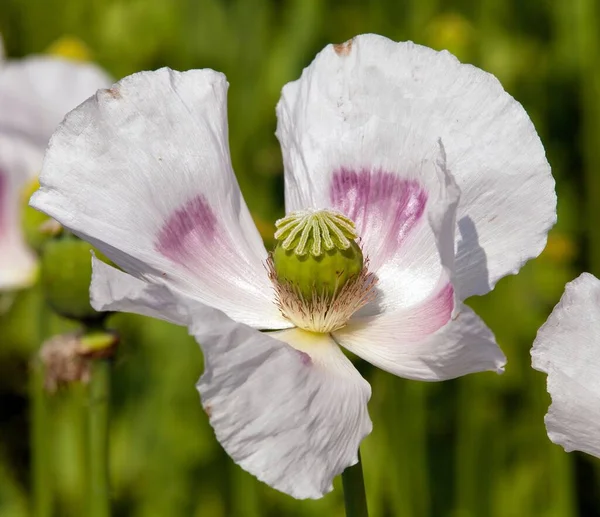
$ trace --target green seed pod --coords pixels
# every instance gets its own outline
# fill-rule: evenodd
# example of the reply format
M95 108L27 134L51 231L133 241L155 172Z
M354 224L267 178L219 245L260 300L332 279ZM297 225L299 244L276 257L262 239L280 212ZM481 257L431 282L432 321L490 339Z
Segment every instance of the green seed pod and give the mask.
M90 304L89 288L91 280L91 251L93 247L86 242L71 236L64 237L47 242L42 253L40 274L42 288L48 304L58 313L66 317L82 320L101 318L104 314L95 311Z
M349 281L359 276L363 268L363 253L355 241L356 235L353 222L344 216L332 211L323 210L316 212L301 212L292 214L276 222L277 230L275 237L278 241L272 256L273 266L279 282L291 284L308 303L315 297L333 299Z
M314 293L320 295L324 294L332 298L350 280L357 277L361 272L363 265L363 255L357 244L353 241L347 250L334 249L325 251L320 255L316 257L309 253L302 255L298 255L292 250L285 250L279 242L273 253L273 260L278 279L282 282L287 282L297 287L305 300L310 301Z

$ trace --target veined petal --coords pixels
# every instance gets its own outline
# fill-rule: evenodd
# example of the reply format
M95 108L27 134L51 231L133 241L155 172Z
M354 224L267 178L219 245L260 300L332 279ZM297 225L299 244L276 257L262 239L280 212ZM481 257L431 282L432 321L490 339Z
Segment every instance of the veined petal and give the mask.
M345 327L334 332L333 337L341 345L372 364L401 377L418 380L433 381L445 380L480 371L490 370L502 372L506 361L491 332L479 317L469 308L457 302L453 284L454 268L454 233L459 192L457 187L448 171L440 167L442 184L428 214L429 232L422 229L414 234L418 240L414 248L423 250L422 258L415 261L417 269L420 262L428 263L427 249L436 257L438 274L436 285L424 299L416 301L401 293L395 296L402 302L378 315L365 316L359 315L351 320ZM420 275L413 273L416 278L411 286L411 274L407 278L406 289L413 291L419 288ZM389 275L388 298L395 293L393 269ZM384 281L388 279L385 265L378 274ZM414 247L405 246L409 252Z
M584 273L575 280L567 284L564 294L544 325L539 330L532 349L532 367L548 374L547 388L553 400L545 419L549 437L551 441L560 445L568 452L575 450L582 451L600 458L600 378L598 374L600 370L600 280L588 273Z
M90 300L93 308L98 311L111 311L128 312L161 319L180 325L185 325L188 320L188 313L178 297L164 285L152 284L140 280L109 265L93 256L92 261L93 270L90 288Z
M329 45L318 55L299 80L285 86L278 107L278 135L284 155L287 211L308 207L327 207L332 203L331 193L345 184L351 186L350 194L372 199L384 198L385 191L393 193L393 201L387 203L387 210L402 213L393 229L401 239L417 223L428 186L427 180L407 174L422 157L422 152L441 138L446 152L446 163L462 193L457 219L459 231L457 235L456 285L459 299L489 291L499 278L516 271L529 259L538 255L545 245L547 232L556 220L554 183L541 143L529 118L519 103L506 93L494 77L472 66L460 64L449 52L439 52L411 43L396 43L377 35L362 35L342 45ZM420 135L420 145L406 144L412 134ZM383 200L377 212L384 212Z
M489 370L501 373L506 362L504 355L495 342L493 335L482 320L468 306L460 305L455 315L445 326L438 327L443 320L444 309L448 304L448 292L443 289L419 306L400 313L386 313L359 321L352 321L345 327L334 333L335 341L372 364L401 377L426 381L438 381L450 379L476 372Z
M243 468L274 488L300 499L321 497L332 489L332 479L347 467L356 463L359 444L372 428L366 407L372 390L333 341L325 334L315 334L295 329L265 334L231 320L219 311L204 307L193 308L193 323L189 329L202 346L205 356L205 372L198 383L203 405L217 438L231 457Z
M43 151L19 138L11 137L0 133L0 290L16 289L29 286L33 281L35 270L35 258L24 242L21 227L20 216L23 202L22 191L31 174L42 161Z
M47 213L98 248L128 273L155 284L167 283L176 291L226 312L230 317L258 328L285 328L291 325L279 312L274 302L274 293L264 264L267 254L240 192L230 161L227 131L226 99L227 83L223 75L211 70L197 70L181 73L165 68L155 72L143 72L127 77L108 90L103 90L70 113L51 140L41 177L41 189L32 196L32 206Z
M454 179L446 168L443 144L439 142L436 146L437 153L433 157L423 160L418 169L423 177L428 178L427 199L423 208L424 212L411 229L409 234L395 240L393 235L387 235L382 241L394 241L389 253L382 253L381 249L373 251L384 234L384 228L377 228L376 223L367 231L364 246L368 256L385 257L383 263L372 268L378 279L377 287L379 294L376 302L377 312L405 310L418 305L442 289L450 288L450 302L454 300L455 291L453 286L454 268L454 233L456 225L456 215L460 194ZM380 221L385 219L375 217ZM452 302L449 310L453 309Z
M108 75L95 65L75 62L61 58L46 56L35 56L19 60L10 60L4 63L0 73L0 132L21 137L44 150L51 135L66 114L99 89L109 86L112 82ZM38 173L40 164L33 172Z

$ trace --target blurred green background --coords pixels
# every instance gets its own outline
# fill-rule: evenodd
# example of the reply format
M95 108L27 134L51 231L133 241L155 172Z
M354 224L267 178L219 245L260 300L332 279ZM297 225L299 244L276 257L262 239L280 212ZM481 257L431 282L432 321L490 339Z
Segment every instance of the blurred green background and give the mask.
M499 77L505 88L525 106L540 134L557 181L560 219L542 256L528 264L518 276L503 279L492 294L470 301L495 333L510 362L503 377L488 372L436 385L405 381L363 364L358 366L374 387L370 408L374 429L361 448L372 517L545 517L600 516L600 463L584 455L566 453L547 439L542 418L549 404L544 375L530 369L529 349L536 332L558 300L566 282L585 269L600 275L600 136L600 6L596 0L406 0L335 1L303 0L0 0L0 29L10 58L43 52L63 36L77 37L91 49L93 59L117 78L136 71L168 66L179 70L208 67L225 72L229 80L230 140L234 166L245 197L267 242L275 221L283 212L281 155L275 135L275 107L282 85L296 77L326 43L342 42L359 33L376 32L397 40L411 40L439 49L443 48ZM199 403L194 384L202 370L202 354L184 329L133 315L113 315L109 323L123 335L114 373L111 467L115 517L343 516L341 486L320 501L296 501L263 485L234 465L216 442ZM0 319L0 516L30 516L29 359L43 337L68 328L69 324L55 317L39 331L40 293L35 289L18 294L9 312ZM79 517L85 514L83 389L77 386L48 398L51 420L44 432L54 476L52 490L56 516Z

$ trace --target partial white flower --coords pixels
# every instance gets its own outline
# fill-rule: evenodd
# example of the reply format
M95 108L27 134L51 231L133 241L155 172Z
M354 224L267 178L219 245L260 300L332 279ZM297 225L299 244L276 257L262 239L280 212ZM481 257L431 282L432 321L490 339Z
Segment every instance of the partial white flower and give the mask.
M532 349L532 367L547 374L547 388L552 398L552 403L545 418L546 427L551 441L562 446L568 452L579 450L600 458L600 362L600 280L588 273L583 273L578 278L567 284L563 296L545 323L539 330Z
M2 54L0 50L0 290L24 287L33 280L35 261L32 253L25 245L21 230L20 215L22 208L22 191L25 185L39 174L46 146L51 135L66 113L100 88L110 84L109 77L96 66L78 63L55 57L29 57L25 59L1 62Z
M270 258L255 228L233 173L228 148L225 76L211 70L144 72L130 76L89 100L67 117L52 139L41 176L41 187L30 202L100 249L126 272L95 261L91 290L92 304L99 310L126 310L188 325L205 352L205 371L198 385L204 407L220 442L237 463L266 483L297 498L316 498L331 490L333 477L357 461L357 447L372 428L366 407L371 390L337 345L395 374L412 379L441 380L483 370L502 371L505 359L486 325L461 302L469 295L487 293L498 279L517 270L544 247L547 232L555 220L554 182L539 139L523 108L507 94L493 76L458 61L448 53L367 34L345 44L326 47L296 82L285 85L279 106L277 135L284 150L286 217L278 222L278 247Z

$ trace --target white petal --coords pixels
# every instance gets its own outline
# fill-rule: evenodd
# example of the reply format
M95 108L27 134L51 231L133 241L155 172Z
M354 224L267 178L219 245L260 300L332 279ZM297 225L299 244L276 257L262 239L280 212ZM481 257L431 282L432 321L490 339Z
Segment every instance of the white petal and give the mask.
M6 133L19 136L38 146L43 150L53 132L66 114L101 88L109 86L113 81L97 66L56 57L36 57L6 61L0 72L0 131ZM37 168L34 173L40 173Z
M28 286L33 282L35 270L35 258L24 242L21 227L21 213L24 203L22 190L29 179L31 170L35 170L42 160L43 150L32 146L20 138L9 137L0 133L0 290L16 289Z
M91 65L77 64L60 59L39 57L1 63L0 72L0 289L12 289L28 286L34 280L35 262L33 255L24 243L21 231L20 214L23 202L21 191L28 180L39 174L45 149L52 132L66 113L98 89L109 84L109 78L99 69ZM4 60L3 49L0 41L0 61Z
M332 489L332 479L347 467L356 463L359 444L372 428L366 407L372 390L329 336L304 332L296 329L265 334L228 319L224 314L209 308L198 308L193 311L194 322L190 330L202 346L205 356L205 371L198 384L204 408L209 416L217 438L231 457L243 468L274 488L300 499L320 497Z
M47 153L41 178L41 189L32 196L31 205L50 215L98 248L127 272L156 284L165 283L199 301L224 311L232 318L259 328L285 328L291 326L274 304L274 293L264 264L267 254L240 192L230 162L227 131L226 99L227 83L224 76L211 70L200 70L181 73L166 68L155 72L144 72L127 77L109 90L102 90L69 115L53 137Z
M447 164L462 193L458 214L456 281L460 299L489 291L500 277L516 272L530 258L537 256L545 245L547 231L554 223L556 202L553 179L540 141L530 120L520 104L505 92L494 77L472 66L460 64L449 52L439 52L411 43L396 43L377 35L362 35L345 44L326 47L303 73L301 79L285 86L278 108L278 134L283 150L286 179L286 204L289 212L307 206L327 206L331 203L337 176L369 170L404 177L419 159L419 153L441 138L447 154ZM423 141L412 150L404 143L415 133Z
M600 458L600 280L588 273L583 273L580 277L567 284L564 294L545 324L539 330L531 352L533 367L548 374L547 387L553 400L545 419L548 434L552 442L559 444L568 452L575 450L582 451Z
M91 306L98 311L114 311L134 313L165 320L180 325L185 325L188 321L186 308L181 303L179 298L164 285L150 284L108 265L94 256L92 260L93 269L90 290Z
M396 375L414 380L435 381L451 379L471 373L489 370L501 373L506 362L505 357L495 342L493 334L476 314L466 306L459 306L456 315L443 327L439 327L440 310L439 305L445 303L447 294L441 291L438 295L425 302L420 306L401 313L387 313L358 322L351 322L345 327L335 332L334 337L338 343L369 362Z
M379 294L376 302L377 312L404 310L416 306L453 282L454 270L454 231L456 224L456 213L460 195L454 180L445 167L443 147L439 142L437 158L422 162L419 170L430 177L426 203L421 219L411 230L409 235L396 241L399 245L390 252L377 254L387 256L385 261L380 267L372 269L378 277L377 287ZM365 240L364 248L371 259L373 251L369 251L369 240L375 244L381 238L382 230L374 227L372 232ZM453 303L453 295L448 302Z

